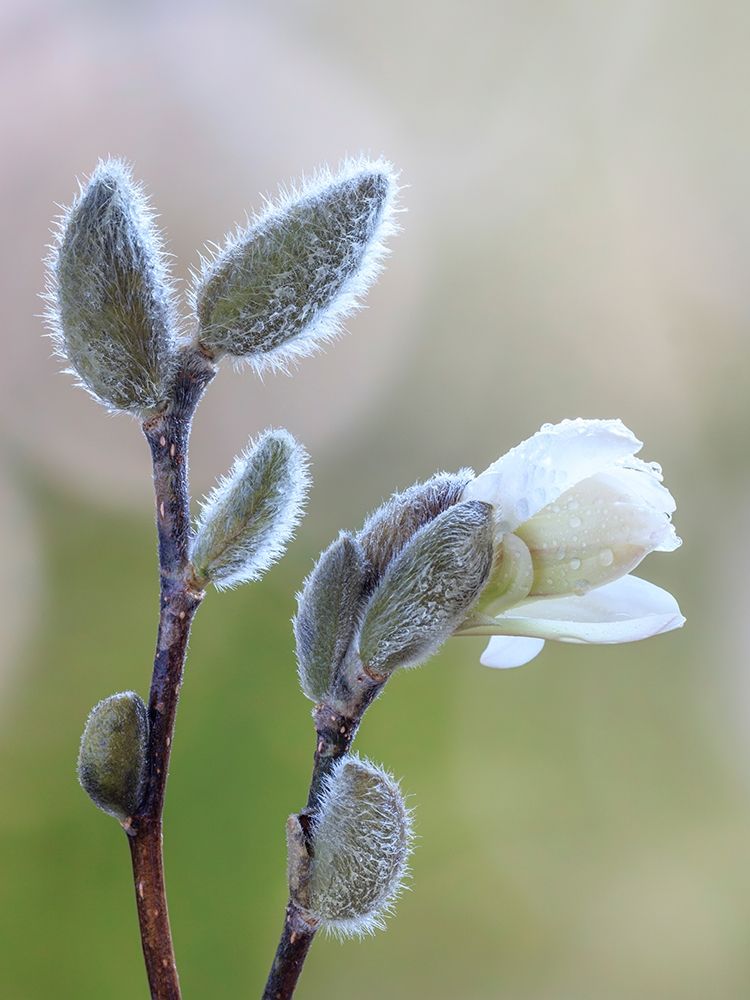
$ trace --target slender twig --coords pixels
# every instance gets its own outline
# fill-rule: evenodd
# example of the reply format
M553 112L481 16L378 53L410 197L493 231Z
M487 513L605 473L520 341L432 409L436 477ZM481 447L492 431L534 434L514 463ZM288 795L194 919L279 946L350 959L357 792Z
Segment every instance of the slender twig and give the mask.
M284 923L279 943L263 996L263 1000L286 1000L293 995L306 958L316 932L317 927L309 922L303 909L291 899L287 905Z
M192 417L205 388L215 373L214 367L201 355L187 349L181 355L169 406L161 413L144 422L143 430L152 452L160 576L160 616L149 703L148 789L142 805L126 826L130 843L138 914L144 957L153 1000L180 1000L180 988L171 937L164 878L162 846L162 815L177 706L192 619L204 595L193 579L188 555L191 535L188 480L188 446Z
M317 705L313 714L316 730L316 747L307 803L303 811L289 819L293 827L295 820L302 833L302 842L299 847L310 861L314 856L313 828L325 786L325 779L339 759L349 752L365 711L382 689L385 678L373 676L357 664L352 677L341 676L334 700ZM280 940L263 995L263 1000L289 1000L293 995L307 955L318 927L317 922L305 908L306 888L303 875L302 884L290 884L290 894ZM294 862L290 845L290 883L293 870L299 873L301 867Z

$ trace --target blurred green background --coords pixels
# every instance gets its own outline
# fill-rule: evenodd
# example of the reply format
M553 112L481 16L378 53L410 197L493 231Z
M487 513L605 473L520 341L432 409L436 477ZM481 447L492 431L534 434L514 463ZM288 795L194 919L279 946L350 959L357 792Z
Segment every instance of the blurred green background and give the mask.
M101 154L127 156L152 196L183 279L205 239L217 239L281 181L360 149L390 157L403 170L403 225L386 272L345 339L288 378L221 372L199 412L193 441L193 493L203 494L251 434L270 424L287 425L313 453L315 486L307 517L285 560L259 585L208 597L197 618L180 709L166 815L166 858L173 928L186 998L259 996L276 942L285 902L283 821L304 802L313 743L308 704L297 688L290 624L295 593L315 557L340 528L355 528L382 497L439 468L482 467L547 421L576 416L620 416L646 443L643 457L660 461L678 502L676 523L686 545L670 557L652 555L639 572L676 593L689 622L683 631L629 647L547 647L538 661L514 673L479 668L480 640L456 639L427 667L397 677L365 721L358 748L397 773L412 798L419 837L411 884L386 932L362 943L315 942L299 997L429 997L469 1000L735 1000L750 994L750 792L747 466L750 288L746 275L750 237L749 6L708 0L416 3L109 3L6 0L0 11L3 364L0 369L3 430L0 717L0 995L6 1000L140 997L146 995L124 835L86 801L73 776L80 728L92 703L114 691L148 687L155 628L157 587L147 449L135 422L107 415L58 372L36 315L50 218Z

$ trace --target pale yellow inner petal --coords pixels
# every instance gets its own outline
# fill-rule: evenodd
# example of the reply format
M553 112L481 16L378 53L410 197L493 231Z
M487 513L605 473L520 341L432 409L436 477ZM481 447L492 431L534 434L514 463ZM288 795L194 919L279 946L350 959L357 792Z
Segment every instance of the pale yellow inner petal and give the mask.
M583 480L516 530L530 551L534 572L530 596L581 594L615 580L630 572L658 544L668 520L666 514L642 503L608 479L595 477Z
M531 592L534 576L534 569L530 552L526 544L514 534L504 534L502 538L502 542L496 546L494 561L490 577L475 610L485 615L494 615L525 599Z

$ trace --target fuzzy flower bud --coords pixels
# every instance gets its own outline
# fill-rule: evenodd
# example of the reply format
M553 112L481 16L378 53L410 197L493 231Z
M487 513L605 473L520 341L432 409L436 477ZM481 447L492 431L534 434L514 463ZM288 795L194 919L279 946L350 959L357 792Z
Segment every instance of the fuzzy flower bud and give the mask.
M412 836L410 816L397 783L393 777L371 763L354 756L347 756L338 761L326 779L324 791L312 832L314 855L310 871L308 908L327 930L342 937L362 935L381 927L403 885Z
M463 469L454 474L438 472L425 482L419 482L402 492L393 495L369 517L357 537L365 553L368 565L368 589L372 589L382 577L389 564L399 553L417 531L447 509L461 500L463 490L474 475L472 469Z
M341 320L357 308L359 300L376 278L385 252L383 240L394 228L392 216L397 183L391 166L384 161L351 160L335 175L326 170L299 188L283 194L277 205L271 204L244 229L238 230L196 276L192 296L199 323L198 341L204 350L214 356L228 355L247 360L258 369L284 367L293 357L307 355L339 333Z
M191 552L191 559L197 581L202 585L212 582L219 590L259 579L282 555L300 519L309 484L307 453L286 430L269 430L236 459L229 474L220 480L204 502Z
M118 160L101 161L61 221L48 261L47 304L46 318L58 355L67 360L70 371L95 398L109 408L144 415L166 397L172 359L174 318L172 294L159 236L143 193L132 179L129 169Z
M298 596L298 611L294 623L300 681L304 692L314 702L321 701L329 691L334 677L354 636L361 611L366 573L364 552L356 539L347 533L343 533L322 555Z
M147 781L146 757L149 731L148 714L145 704L136 692L129 691L110 696L97 704L92 710L85 725L81 740L77 769L79 783L98 808L122 821L133 815L142 801Z
M373 594L365 614L359 640L359 653L362 663L376 674L387 675L400 666L416 665L431 656L463 621L485 585L492 565L494 524L492 508L487 503L471 501L452 506L417 531L388 568Z

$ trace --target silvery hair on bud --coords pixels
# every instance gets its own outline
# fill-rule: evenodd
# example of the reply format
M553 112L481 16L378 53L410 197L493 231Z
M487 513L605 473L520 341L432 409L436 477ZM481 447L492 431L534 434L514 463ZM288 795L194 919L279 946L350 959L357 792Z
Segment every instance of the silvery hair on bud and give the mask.
M336 173L325 167L296 186L286 189L244 228L239 228L202 266L193 283L192 297L199 324L197 337L202 348L215 356L228 355L249 362L257 370L285 368L295 358L309 355L341 332L343 319L359 307L360 300L380 272L386 249L383 240L395 230L394 203L398 188L396 175L388 161L359 158L345 161Z
M47 261L46 321L58 356L68 361L68 370L100 402L111 409L142 414L157 406L164 398L169 380L176 323L172 288L159 235L145 197L123 161L112 159L100 162L58 224Z
M392 910L408 872L407 863L413 838L411 818L397 783L392 776L369 761L352 754L339 760L325 779L323 794L312 830L314 853L310 875L309 908L327 931L341 937L362 936L384 926L384 919Z
M416 532L444 511L460 501L464 487L475 476L472 469L464 468L455 473L438 472L424 482L418 482L402 492L395 493L370 515L356 538L364 550L368 566L367 589L372 589L380 579L391 561L396 557Z
M366 563L363 550L355 538L348 533L342 532L338 539L322 554L312 572L304 582L302 592L297 595L298 609L294 622L299 677L304 694L314 702L320 702L330 690L339 667L356 632L364 599L364 585L366 577Z
M373 594L365 612L359 639L359 654L363 664L378 673L388 675L398 667L418 665L435 653L461 623L480 595L490 573L493 557L494 518L491 505L470 500L450 507L417 531L388 567Z
M266 431L237 458L229 474L221 479L204 501L191 551L191 560L200 583L212 582L219 590L258 579L281 557L299 522L309 486L308 457L304 449L287 430L279 429Z

